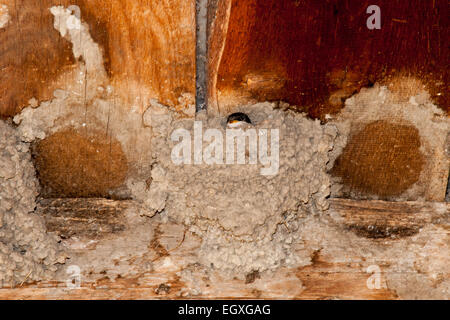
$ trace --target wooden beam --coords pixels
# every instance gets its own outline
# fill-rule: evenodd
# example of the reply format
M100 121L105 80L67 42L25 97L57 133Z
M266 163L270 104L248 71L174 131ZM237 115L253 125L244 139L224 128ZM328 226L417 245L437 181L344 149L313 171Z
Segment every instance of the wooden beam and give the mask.
M190 95L194 104L195 86L195 0L152 0L148 1L120 0L4 0L1 4L6 6L10 17L9 21L0 32L0 118L15 115L23 109L33 97L40 101L52 99L54 90L63 88L67 84L64 75L73 68L76 62L73 56L71 43L60 36L53 26L54 19L49 9L53 6L63 6L78 5L81 10L81 20L89 25L90 34L95 42L99 44L103 52L104 63L108 76L122 100L125 107L136 105L145 109L149 98L158 99L163 105L180 108L178 97Z
M209 51L208 60L208 94L209 112L210 114L223 112L226 110L220 110L219 108L217 90L218 73L222 58L227 36L230 13L232 0L213 0L210 9L209 19L210 21L208 42L209 46L208 53Z
M444 95L447 72L446 58L448 53L444 38L447 1L443 0L428 1L412 0L407 2L384 0L376 1L381 10L381 29L370 30L367 26L367 19L371 16L365 12L373 3L369 0L293 1L267 0L222 0L231 3L231 10L228 18L226 36L218 35L225 42L217 77L217 91L220 91L219 102L221 109L229 109L249 101L283 100L314 117L324 119L325 115L339 112L343 105L343 101L361 89L378 81L389 82L390 76L410 75L422 81L438 105L446 111L450 112L448 96Z
M131 277L111 279L97 275L84 275L81 287L77 289L68 289L65 281L44 281L37 283L27 284L14 288L0 288L0 299L200 299L222 298L245 299L393 299L402 298L392 288L384 287L377 290L367 288L368 275L364 266L352 261L331 262L318 250L312 258L312 265L291 269L282 268L272 273L265 274L254 273L247 275L246 280L228 279L213 271L208 271L206 278L200 265L187 266L185 270L197 275L198 283L187 283L180 279L179 269L166 267L169 262L183 259L188 256L194 256L198 246L198 239L190 233L185 234L180 243L180 226L176 226L169 222L163 223L154 218L155 237L148 249L154 254L153 263L160 266L154 270ZM434 224L449 230L450 203L441 203L358 201L343 199L330 199L330 213L336 222L379 244L377 238L384 237L382 243L387 246L391 245L400 237L409 237L411 232L396 232L396 230L414 230L428 224ZM55 232L59 226L65 233L68 229L73 234L89 240L102 234L91 231L101 226L120 226L125 208L133 205L132 201L118 201L99 199L53 199L41 201L38 212L43 215L48 224ZM84 225L88 221L94 228L90 229ZM197 286L198 292L192 290L192 286ZM375 226L376 231L372 231L371 226Z
M69 238L73 236L95 239L102 236L122 231L125 229L123 212L130 205L130 201L117 201L105 199L63 199L41 199L38 204L37 211L38 214L44 216L47 229L48 232L54 232L62 238Z
M330 200L330 209L335 212L342 218L341 223L358 234L370 238L395 238L412 235L418 232L418 230L427 224L434 224L449 227L450 211L450 203L428 202L392 202L371 200L331 199Z
M371 238L396 238L413 235L422 227L429 223L448 227L450 216L450 203L426 202L392 202L373 200L333 199L329 199L331 211L337 214L335 218L336 222L364 237ZM57 233L61 236L81 235L94 238L100 235L124 229L123 218L123 213L128 207L133 205L133 201L119 201L93 198L81 199L44 199L40 200L37 211L39 215L44 216L48 231Z

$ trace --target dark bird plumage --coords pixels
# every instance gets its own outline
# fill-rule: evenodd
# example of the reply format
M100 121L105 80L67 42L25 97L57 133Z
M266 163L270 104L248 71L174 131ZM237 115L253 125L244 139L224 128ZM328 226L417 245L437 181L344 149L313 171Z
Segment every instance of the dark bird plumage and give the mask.
M227 121L227 125L233 127L238 126L245 123L250 124L252 123L250 119L246 114L241 112L236 112L238 113L234 113L228 116Z

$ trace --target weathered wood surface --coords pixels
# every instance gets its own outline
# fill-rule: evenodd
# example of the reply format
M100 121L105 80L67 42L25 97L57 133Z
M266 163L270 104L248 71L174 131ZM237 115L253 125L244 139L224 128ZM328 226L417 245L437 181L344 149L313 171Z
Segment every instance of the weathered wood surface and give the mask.
M370 275L360 262L329 262L318 250L313 258L311 265L294 269L280 269L270 275L248 274L245 280L225 279L214 273L194 284L181 281L177 270L170 261L177 261L193 255L198 247L198 238L188 233L179 232L181 227L155 220L154 228L164 232L157 232L149 247L154 257L151 261L159 266L153 271L126 278L118 277L113 280L106 277L100 278L83 278L81 287L77 289L69 289L64 281L55 281L25 284L16 288L0 288L0 299L187 299L230 299L376 299L395 299L400 298L395 291L389 288L371 289L367 288L367 280ZM395 242L398 237L409 237L410 233L394 231L399 230L419 228L428 224L436 224L449 231L450 203L426 203L410 202L394 203L379 201L358 201L343 199L330 199L331 211L335 213L335 221L357 231L364 237L375 238L384 237L382 241ZM42 202L39 211L45 216L47 223L55 229L55 224L61 224L64 231L68 223L72 225L71 233L93 238L105 233L97 228L117 223L127 203L101 199L55 199ZM89 221L97 220L91 229L76 222L88 214L89 210L99 218L91 217ZM200 267L194 264L187 267L191 272L201 274ZM391 228L389 233L375 232L371 227L381 230ZM189 289L193 286L199 286L201 295ZM108 221L102 212L117 216ZM97 229L98 233L85 231ZM441 254L447 255L448 251Z
M330 200L330 209L339 215L338 222L359 234L369 238L401 237L411 235L427 224L449 225L450 217L450 203L404 202L390 202L374 200L363 200L335 199ZM121 220L124 219L122 213L133 201L118 201L103 199L69 199L41 199L38 208L38 213L44 216L48 231L68 236L75 235L90 236L124 230Z
M130 201L118 201L103 199L40 199L37 210L39 214L44 216L48 232L54 232L62 238L68 238L74 236L90 237L94 238L98 236L122 231L126 228L123 222L123 212L127 207Z
M21 111L33 97L40 101L51 100L53 91L64 85L64 73L72 69L76 62L72 53L72 45L53 28L53 17L49 9L53 6L61 5L67 7L77 4L81 11L81 20L87 23L92 37L102 48L105 68L117 92L125 103L124 107L135 105L145 108L148 98L158 99L163 104L174 107L179 105L178 99L184 94L195 94L195 0L128 0L4 0L0 4L6 6L10 17L8 22L0 31L0 117L11 116Z
M219 105L220 109L231 108L238 102L243 104L247 101L283 100L316 117L323 118L326 114L339 112L345 99L361 89L378 81L389 82L392 76L410 75L423 81L436 103L445 110L449 111L449 100L446 94L448 78L447 56L449 50L445 43L446 25L449 19L447 0L423 1L419 0L403 1L380 0L375 3L368 0L333 0L329 1L281 0L220 0L231 6L225 35L218 35L225 43L217 78L217 90L219 94ZM365 12L369 6L374 4L380 7L381 13L381 29L368 30L367 19L371 16Z
M284 100L315 117L323 118L327 113L338 112L342 106L342 101L363 87L396 75L411 75L423 81L435 100L443 109L448 110L448 96L445 92L448 79L446 35L445 27L448 23L447 4L446 0L420 1L378 1L377 5L381 8L381 30L369 30L366 25L368 1L353 0L337 1L272 0L268 1L244 0L210 0L211 6L210 55L209 59L211 108L225 112L227 108L249 100ZM51 99L53 90L61 85L61 77L76 64L71 51L71 44L60 36L53 26L53 18L48 9L55 5L78 5L81 10L81 19L88 24L93 38L102 48L107 73L124 101L124 106L145 104L148 98L154 98L167 105L180 108L179 98L187 100L186 93L194 97L195 83L195 0L41 0L3 0L10 17L9 21L0 31L0 117L12 116L20 111L33 96L40 101Z
M343 224L348 228L363 236L370 238L400 237L414 234L421 228L427 224L435 224L445 226L449 226L450 216L450 203L414 202L392 202L369 200L330 199L331 205L331 209L339 214L343 219Z

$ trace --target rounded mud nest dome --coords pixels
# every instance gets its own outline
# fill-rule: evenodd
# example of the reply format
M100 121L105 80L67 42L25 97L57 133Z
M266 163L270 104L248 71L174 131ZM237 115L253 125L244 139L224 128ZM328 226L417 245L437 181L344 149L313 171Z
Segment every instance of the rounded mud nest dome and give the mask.
M29 150L29 145L21 142L15 129L0 120L0 286L14 285L25 280L29 281L46 279L51 276L56 269L55 264L61 262L62 256L59 256L57 240L46 233L45 225L41 218L33 213L36 206L35 200L38 193L38 186Z
M206 265L236 274L242 274L256 270L274 269L282 265L295 265L301 258L292 254L291 246L296 242L296 230L301 227L301 219L308 214L328 209L326 198L330 192L330 181L326 171L328 153L332 148L336 132L334 126L325 126L298 113L275 110L272 103L262 103L236 110L244 112L250 117L252 124L242 131L249 135L241 147L238 143L228 150L230 129L226 129L226 117L212 117L202 122L191 119L177 119L175 114L162 108L150 108L144 116L144 121L153 128L154 136L152 147L155 161L153 166L150 190L143 196L143 201L153 208L153 212L163 212L171 219L183 223L203 239L199 259ZM179 163L179 147L183 144L192 152L187 162ZM239 152L246 157L245 164L238 163ZM234 156L234 162L227 162L231 152ZM211 153L213 159L204 157ZM270 165L273 170L267 170ZM203 145L198 147L201 140Z

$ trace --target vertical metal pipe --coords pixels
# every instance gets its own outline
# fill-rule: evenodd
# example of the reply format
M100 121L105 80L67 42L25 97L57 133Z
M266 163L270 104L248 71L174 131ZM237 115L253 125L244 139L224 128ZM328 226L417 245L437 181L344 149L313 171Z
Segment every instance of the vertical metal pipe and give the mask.
M207 42L208 8L208 0L196 0L196 97L195 101L196 107L196 113L205 110L206 112L208 103L207 98L207 82L208 78L207 76L208 46Z

